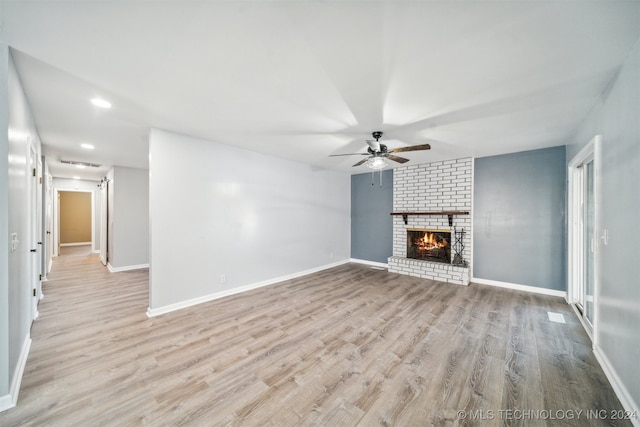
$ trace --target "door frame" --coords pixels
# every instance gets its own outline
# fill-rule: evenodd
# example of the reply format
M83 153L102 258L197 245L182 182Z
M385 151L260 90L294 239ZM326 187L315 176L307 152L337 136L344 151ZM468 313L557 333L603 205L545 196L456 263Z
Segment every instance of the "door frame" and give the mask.
M602 135L595 135L568 164L568 235L567 302L574 308L580 320L591 339L593 348L597 346L598 314L598 305L600 290L599 263L600 222L601 153ZM575 306L580 299L581 283L583 279L583 256L585 245L590 244L583 239L582 222L582 213L583 209L582 202L583 193L581 165L593 157L594 173L594 243L593 247L594 269L594 291L593 318L591 326L584 318L583 313Z

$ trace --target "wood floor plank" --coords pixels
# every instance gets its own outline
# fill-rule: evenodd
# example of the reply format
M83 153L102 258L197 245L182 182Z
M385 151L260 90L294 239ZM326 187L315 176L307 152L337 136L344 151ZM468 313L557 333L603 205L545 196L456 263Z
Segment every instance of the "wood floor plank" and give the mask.
M0 414L0 425L101 425L128 426L151 425L239 426L398 425L552 425L550 420L506 418L507 411L609 410L622 409L591 351L590 342L570 308L562 299L476 285L465 287L398 275L356 264L349 264L152 318L145 316L148 302L148 270L111 273L99 263L96 256L77 250L55 260L32 332L33 343L25 370L18 406ZM564 419L566 425L606 425L604 420ZM564 314L567 324L549 323L547 310Z

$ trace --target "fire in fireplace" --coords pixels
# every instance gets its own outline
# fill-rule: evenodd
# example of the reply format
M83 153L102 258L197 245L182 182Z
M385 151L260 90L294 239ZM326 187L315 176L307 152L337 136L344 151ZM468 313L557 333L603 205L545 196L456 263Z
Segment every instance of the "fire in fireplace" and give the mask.
M415 259L432 261L446 263L451 263L451 232L444 230L409 229L407 232L407 257Z

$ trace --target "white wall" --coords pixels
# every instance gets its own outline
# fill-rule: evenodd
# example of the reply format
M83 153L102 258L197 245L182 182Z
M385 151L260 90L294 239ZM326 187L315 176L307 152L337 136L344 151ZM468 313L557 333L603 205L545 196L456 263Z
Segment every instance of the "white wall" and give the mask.
M153 129L150 135L150 201L151 235L150 306L152 311L163 307L316 268L349 258L350 244L350 178L348 174L314 169L309 166L216 143Z
M100 195L99 182L96 181L55 178L54 177L53 182L54 191L87 191L92 193L92 229L93 243L91 248L93 252L98 252L100 248L101 199ZM57 200L55 200L54 216L57 215ZM57 217L53 220L57 223L58 219Z
M637 43L616 78L609 86L580 128L572 138L567 148L567 161L571 160L579 150L597 134L602 134L601 191L601 200L598 207L600 214L598 236L606 228L609 233L609 243L605 246L601 239L597 241L601 257L598 263L600 288L596 303L595 351L608 373L617 378L619 396L628 409L640 410L640 334L637 329L640 324L640 216L640 108L640 47Z
M8 263L9 252L7 242L9 242L9 232L8 179L8 110L9 106L8 97L8 77L9 51L7 46L0 43L0 243L0 291L0 400L9 401L4 403L0 402L0 411L10 403L9 390L12 370L9 363L9 284Z
M149 170L116 166L109 171L109 216L109 267L115 270L123 270L138 267L147 266L149 262Z
M8 103L0 105L1 123L0 131L3 135L0 141L2 145L0 168L0 198L3 199L0 231L4 248L0 254L3 272L0 280L1 304L6 305L2 307L0 319L0 379L0 410L10 407L15 403L30 342L30 328L33 316L32 309L32 287L38 285L31 282L33 262L37 263L39 269L39 257L29 252L33 247L39 248L35 243L38 224L31 224L31 209L37 209L30 200L31 185L35 185L36 179L31 176L29 163L30 147L35 146L37 159L41 152L39 138L29 106L12 59L6 46L0 46L1 65L0 84L8 89L6 96L0 97ZM17 233L19 242L15 251L4 252L8 246L10 233ZM8 135L8 140L3 139Z

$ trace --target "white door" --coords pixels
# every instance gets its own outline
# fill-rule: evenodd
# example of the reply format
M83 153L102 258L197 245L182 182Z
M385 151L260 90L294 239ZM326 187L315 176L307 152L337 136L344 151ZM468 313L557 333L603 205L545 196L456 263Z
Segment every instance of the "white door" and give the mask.
M37 289L38 299L41 299L42 293L42 281L46 275L46 250L44 229L45 225L44 208L45 205L44 200L45 195L43 175L44 177L42 157L38 155L37 160L37 178L36 183L37 191L37 202L36 206L37 216L37 234L39 257L38 276Z
M52 175L47 174L45 178L46 193L45 208L45 228L46 266L44 272L45 277L49 273L52 263L52 258L54 254L54 242L53 235L54 227L53 202L54 198L52 180Z
M31 281L32 320L35 320L38 316L37 306L39 298L40 280L40 271L41 257L40 259L41 247L39 236L40 224L38 220L38 169L36 152L33 146L30 147L29 172L29 187L30 195L29 200L30 222L29 228L30 230L30 245L31 257L30 261Z

